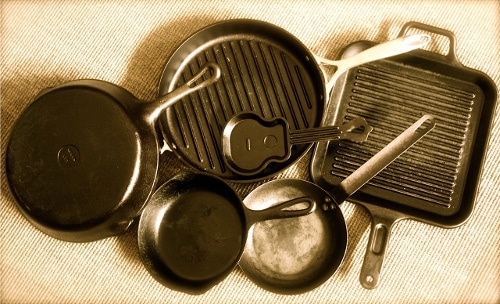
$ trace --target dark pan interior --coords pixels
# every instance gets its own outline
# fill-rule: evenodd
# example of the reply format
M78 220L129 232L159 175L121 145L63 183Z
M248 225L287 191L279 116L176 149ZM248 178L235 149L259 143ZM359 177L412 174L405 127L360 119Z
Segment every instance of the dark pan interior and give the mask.
M315 181L327 189L331 189L424 114L431 114L436 116L436 126L432 131L395 161L352 197L353 201L367 205L375 205L402 213L410 217L442 226L455 226L465 221L472 211L483 162L496 99L496 88L490 78L481 72L448 62L434 53L420 50L367 64L350 70L334 89L331 101L336 108L338 124L353 114L363 116L374 129L367 142L360 144L342 141L318 145L312 160L311 170ZM345 48L344 54L358 52L374 44L363 40Z
M172 150L189 165L198 169L232 181L256 180L273 175L284 169L297 160L309 149L311 145L300 145L294 146L289 160L283 163L270 165L263 171L253 176L241 176L228 169L223 160L221 144L221 135L226 122L235 114L245 111L254 111L267 118L280 117L287 119L292 130L316 127L320 125L323 111L325 90L323 77L311 53L302 43L289 33L280 28L265 22L250 20L233 20L214 24L201 30L186 40L170 58L164 70L161 80L159 94L165 94L183 83L207 61L215 61L220 65L222 72L221 81L185 98L167 110L165 115L160 118L160 125L164 138Z

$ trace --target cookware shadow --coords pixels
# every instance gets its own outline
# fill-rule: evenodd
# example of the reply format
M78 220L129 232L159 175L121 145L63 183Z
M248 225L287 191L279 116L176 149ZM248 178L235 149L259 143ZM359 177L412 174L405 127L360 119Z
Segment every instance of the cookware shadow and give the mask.
M338 274L342 277L346 277L351 270L354 259L354 252L357 246L360 242L363 235L367 230L370 226L370 218L368 212L364 208L357 206L353 206L353 211L351 215L346 219L346 223L348 234L348 241L347 248L343 262L340 266L338 270ZM342 204L346 204L345 202Z

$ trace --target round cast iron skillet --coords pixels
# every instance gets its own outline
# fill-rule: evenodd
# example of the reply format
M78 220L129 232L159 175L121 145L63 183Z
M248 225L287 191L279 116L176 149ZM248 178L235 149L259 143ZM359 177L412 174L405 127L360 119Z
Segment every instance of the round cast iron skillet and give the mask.
M161 111L183 97L215 82L221 76L217 64L209 63L195 76L176 90L149 103L141 102L122 87L98 80L77 80L42 91L20 116L13 127L6 151L6 174L10 188L16 199L19 208L32 224L49 235L67 241L91 241L123 232L141 210L155 187L159 156L159 149L154 124Z
M239 266L252 281L262 288L276 293L289 294L296 294L309 291L319 286L332 276L341 264L343 260L347 246L347 230L343 214L334 199L325 191L316 185L307 181L295 179L278 179L264 184L252 191L244 200L245 205L253 209L260 209L274 205L283 200L290 200L300 197L309 197L317 203L317 207L313 213L304 217L299 217L285 221L275 220L258 223L251 229Z
M318 127L321 121L325 99L325 81L312 53L295 37L281 28L268 23L254 20L230 20L211 25L194 34L183 42L170 58L163 72L159 88L159 94L163 95L189 79L198 66L207 61L214 61L220 65L222 73L221 80L216 85L192 95L184 102L169 109L160 118L161 130L167 145L181 159L193 167L231 181L244 181L257 180L277 173L299 159L310 148L310 144L297 145L293 148L290 158L286 162L270 165L263 171L253 176L242 176L230 170L225 166L222 154L221 135L226 122L234 115L243 111L253 111L265 118L284 117L290 124L290 130Z
M254 223L267 220L302 216L310 214L316 209L315 197L304 196L291 199L284 198L276 206L257 211L246 208L234 190L221 179L209 174L185 172L176 176L158 188L145 208L141 216L138 229L138 241L140 256L145 267L156 280L170 288L192 294L202 294L225 278L234 268L242 255L247 237L247 232ZM289 220L282 220L285 225Z

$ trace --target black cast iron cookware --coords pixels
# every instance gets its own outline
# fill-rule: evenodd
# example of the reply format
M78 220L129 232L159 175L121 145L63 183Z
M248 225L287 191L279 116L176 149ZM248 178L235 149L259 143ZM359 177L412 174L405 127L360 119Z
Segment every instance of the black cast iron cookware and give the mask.
M204 173L183 172L177 175L157 189L141 214L138 230L138 243L141 260L146 268L157 281L172 289L192 294L204 293L222 280L234 269L242 254L247 238L247 232L256 222L302 216L308 215L316 209L316 203L313 197L304 196L280 201L278 205L262 210L251 210L244 205L234 190L220 178Z
M140 212L155 187L159 156L159 149L154 124L160 113L175 101L215 82L220 76L219 66L209 63L182 86L152 102L141 102L122 87L100 80L77 80L42 91L20 116L13 127L6 151L6 174L10 188L15 197L19 208L29 221L42 231L56 238L68 241L92 241L122 232Z
M253 209L267 208L276 204L283 200L289 200L306 196L310 197L317 202L317 207L311 215L285 220L271 220L255 224L249 232L248 237L239 266L250 279L261 288L278 294L297 294L310 291L322 284L331 277L342 263L346 251L348 235L345 220L339 206L331 196L317 185L307 181L296 179L278 179L263 184L251 192L244 200L245 205Z
M348 143L319 143L314 151L311 166L311 173L313 180L327 190L331 189L381 147L387 144L392 135L400 131L405 123L425 113L432 114L436 119L436 126L429 134L353 196L350 200L367 208L372 217L371 233L360 277L361 284L368 290L377 286L384 256L393 224L402 219L412 219L447 228L455 227L464 223L472 212L483 165L497 97L497 89L493 81L482 72L465 67L458 61L455 51L455 35L450 31L411 21L402 28L400 36L412 31L421 31L446 38L449 43L449 52L444 55L429 51L421 50L364 65L351 70L339 79L330 99L327 122L339 124L353 114L363 116L374 129L370 136L370 140L362 144ZM342 57L348 57L372 46L374 42L360 41L347 46Z

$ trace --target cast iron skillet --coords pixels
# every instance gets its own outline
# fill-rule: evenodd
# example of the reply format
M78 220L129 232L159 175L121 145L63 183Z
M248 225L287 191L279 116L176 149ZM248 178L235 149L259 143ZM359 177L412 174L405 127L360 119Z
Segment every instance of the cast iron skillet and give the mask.
M154 126L156 119L164 109L183 97L215 82L220 76L219 66L209 62L200 72L176 90L149 103L141 102L122 87L99 80L78 80L42 91L17 120L11 132L6 152L6 174L10 188L16 199L19 208L31 223L50 236L67 241L91 241L123 232L140 212L155 187L159 156L159 148Z
M247 237L247 232L255 222L308 215L316 209L315 197L302 196L291 199L284 198L278 205L262 210L257 211L246 208L234 190L221 179L211 175L199 173L182 172L158 188L145 208L141 216L138 229L138 242L140 255L144 265L155 279L170 288L192 294L202 294L225 278L234 268L242 255Z
M246 206L253 209L267 208L281 201L307 196L311 198L317 203L317 207L311 215L286 220L272 220L255 224L249 233L243 254L239 263L240 267L253 282L262 288L279 294L296 294L309 291L319 286L331 277L342 263L347 246L348 233L344 217L335 199L317 185L303 180L295 179L278 179L263 184L251 192L243 201Z

